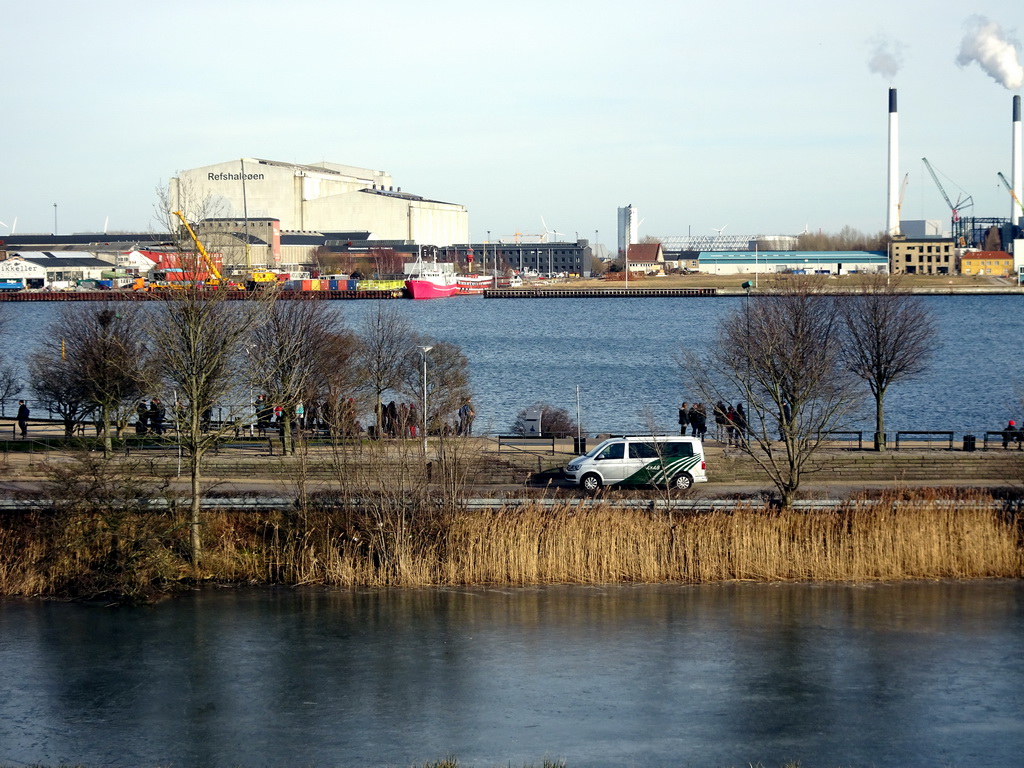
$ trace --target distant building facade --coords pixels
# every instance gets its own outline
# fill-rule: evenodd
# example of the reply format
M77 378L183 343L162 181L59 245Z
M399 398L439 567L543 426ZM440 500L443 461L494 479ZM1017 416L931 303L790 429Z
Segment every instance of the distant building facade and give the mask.
M890 244L890 270L892 274L915 274L938 275L957 273L955 242L952 238L915 238L895 236Z
M636 272L646 274L655 273L664 274L665 268L665 260L661 243L644 243L642 244L633 244L628 247L628 256L626 263L629 272Z
M463 244L441 249L439 259L467 262L467 257L472 254L474 271L492 271L496 269L500 272L511 270L516 272L589 277L592 251L588 239L580 239L574 242L509 243L499 242L493 243Z
M617 209L618 251L618 255L624 255L628 246L639 243L639 222L636 208L631 204Z
M971 251L963 253L960 262L960 273L969 276L989 276L1004 277L1017 275L1012 254L1000 251Z
M252 158L244 158L183 171L169 182L169 204L191 215L222 217L235 220L278 220L282 230L324 232L366 229L375 239L400 240L442 246L469 241L468 211L463 206L406 193L395 187L390 174L382 171L332 163L302 165ZM189 210L198 206L204 211Z
M739 251L727 252L701 252L699 259L699 272L713 274L845 274L853 272L886 273L890 267L887 253L880 251L775 251L761 252Z

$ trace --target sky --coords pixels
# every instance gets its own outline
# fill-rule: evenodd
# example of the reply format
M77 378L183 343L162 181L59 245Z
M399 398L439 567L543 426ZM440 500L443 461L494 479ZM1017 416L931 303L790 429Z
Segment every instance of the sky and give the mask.
M725 234L794 234L805 230L836 232L846 225L871 234L885 229L888 87L898 87L901 175L908 174L902 217L949 220L949 210L920 160L927 156L951 198L972 195L977 216L1009 216L1011 199L995 173L1010 175L1011 107L1021 55L1020 0L993 0L972 6L946 0L861 0L855 2L731 0L709 3L650 0L430 0L289 0L181 0L171 3L3 0L4 54L0 239L14 225L18 233L155 230L156 189L181 170L247 157L302 163L326 161L387 171L404 191L467 207L473 242L550 230L615 246L617 207L635 205L642 237ZM1002 42L1002 84L977 62L983 53L963 46L980 27Z

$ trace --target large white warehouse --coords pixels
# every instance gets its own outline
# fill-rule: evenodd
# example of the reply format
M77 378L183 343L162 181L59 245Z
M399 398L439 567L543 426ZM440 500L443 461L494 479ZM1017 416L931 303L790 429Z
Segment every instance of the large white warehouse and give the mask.
M395 187L391 175L382 171L325 162L303 165L251 158L243 158L184 171L169 182L169 203L190 212L201 203L202 215L241 219L277 218L283 231L367 231L374 240L407 240L422 244L445 246L469 241L468 211L462 205L437 201L406 193Z

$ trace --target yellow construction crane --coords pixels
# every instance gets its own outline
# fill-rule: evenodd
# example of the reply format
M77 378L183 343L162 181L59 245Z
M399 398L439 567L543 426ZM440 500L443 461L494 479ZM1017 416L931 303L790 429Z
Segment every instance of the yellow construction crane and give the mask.
M219 270L214 262L190 225L181 210L171 212L180 219L186 230L193 241L205 265L213 276L213 280L207 280L206 283L213 286L220 286L223 282L223 278Z
M1018 207L1024 212L1024 205L1014 192L1013 188L1002 172L997 172L997 174Z

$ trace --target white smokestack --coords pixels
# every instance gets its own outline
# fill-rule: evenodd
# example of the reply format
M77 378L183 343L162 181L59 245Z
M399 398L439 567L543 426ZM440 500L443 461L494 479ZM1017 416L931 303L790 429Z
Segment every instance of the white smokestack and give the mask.
M1024 200L1022 196L1022 184L1024 184L1024 174L1022 150L1021 95L1014 95L1013 101L1011 182L1014 198L1011 202L1012 209L1010 218L1012 222L1019 222L1024 216L1020 205Z
M899 190L898 124L896 88L889 88L888 155L888 192L886 230L891 237L900 233Z

